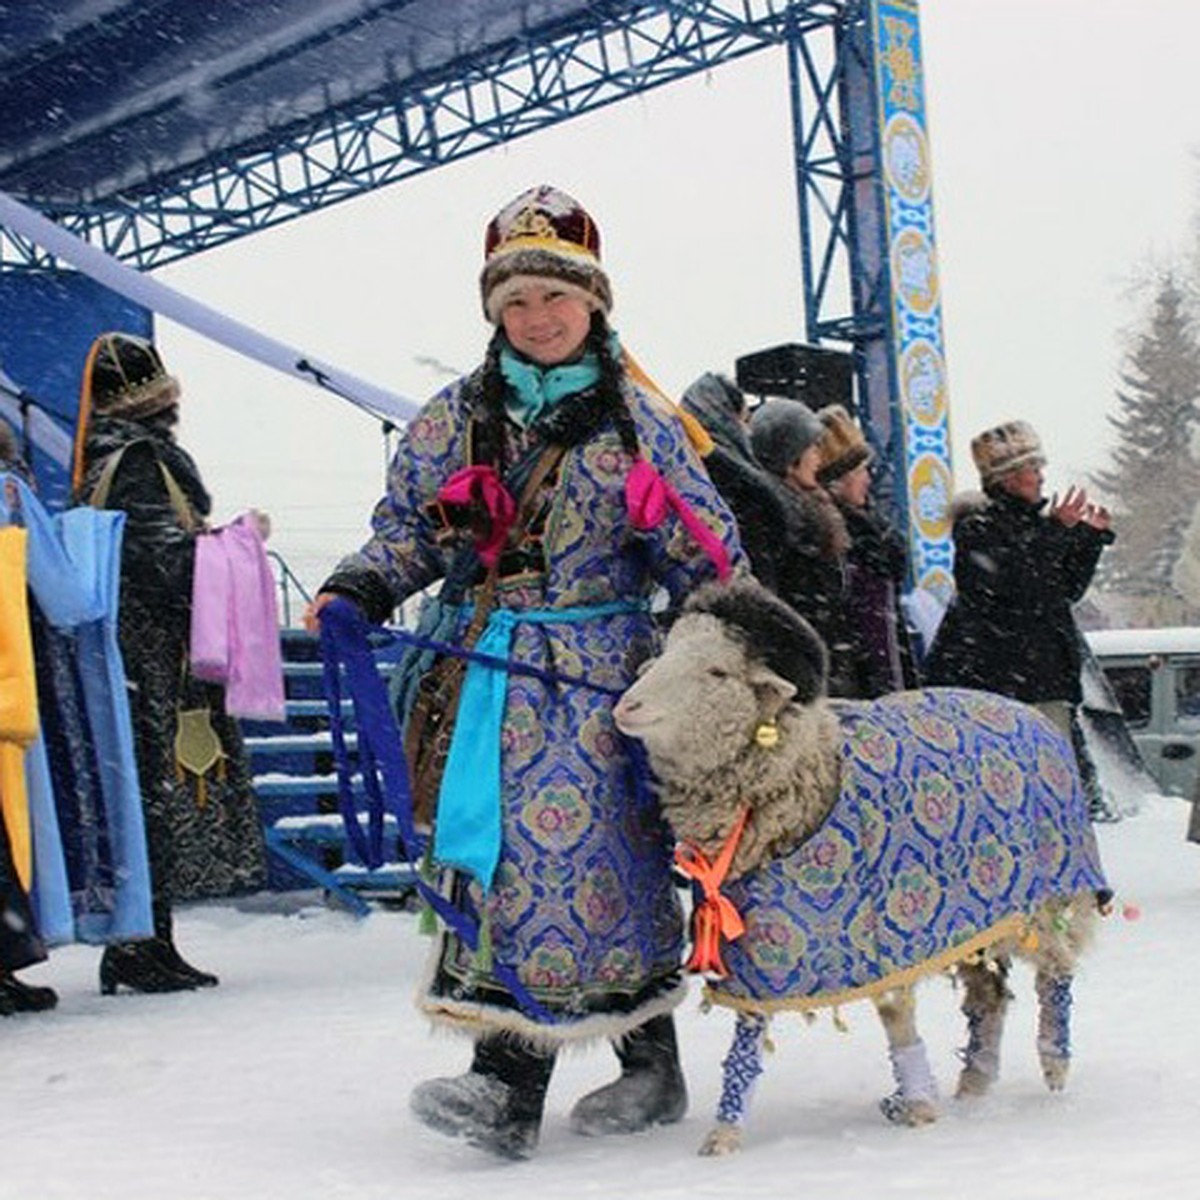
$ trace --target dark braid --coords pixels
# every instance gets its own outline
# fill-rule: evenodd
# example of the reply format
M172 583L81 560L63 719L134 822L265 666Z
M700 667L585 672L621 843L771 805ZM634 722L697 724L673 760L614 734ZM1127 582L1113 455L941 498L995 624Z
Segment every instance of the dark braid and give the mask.
M505 341L502 325L497 327L488 345L481 377L481 418L478 428L476 447L479 465L488 464L500 469L503 464L505 440L505 383L500 367L500 354Z
M620 362L614 357L610 345L610 332L605 315L596 310L592 315L590 328L587 340L589 349L596 354L600 366L599 399L606 405L624 449L631 458L637 458L641 452L635 424L624 397L624 375Z

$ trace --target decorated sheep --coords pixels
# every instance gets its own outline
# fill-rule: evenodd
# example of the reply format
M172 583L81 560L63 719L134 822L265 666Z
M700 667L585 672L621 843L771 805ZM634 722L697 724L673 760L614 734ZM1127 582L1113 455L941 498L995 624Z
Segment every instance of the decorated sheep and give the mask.
M995 1078L1008 989L1004 978L1010 953L1028 956L1036 967L1039 1008L1038 1050L1045 1081L1055 1091L1064 1085L1070 1053L1069 1018L1073 965L1088 936L1104 881L1070 746L1035 709L990 694L951 689L915 690L866 703L825 699L825 650L809 625L752 580L697 590L669 634L665 647L615 707L617 727L644 742L665 816L679 841L678 863L698 883L691 968L707 974L706 998L738 1013L714 1127L700 1149L703 1155L737 1150L771 1015L786 1010L809 1012L866 997L874 1001L885 1027L897 1089L881 1106L888 1119L915 1126L936 1119L937 1092L915 1021L912 986L923 975L956 967L964 983L968 1036L958 1095L980 1095Z

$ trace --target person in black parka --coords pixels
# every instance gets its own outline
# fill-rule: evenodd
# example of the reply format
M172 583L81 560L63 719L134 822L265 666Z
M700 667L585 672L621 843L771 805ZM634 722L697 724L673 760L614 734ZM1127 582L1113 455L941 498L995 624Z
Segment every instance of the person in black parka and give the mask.
M1102 550L1115 539L1107 509L1090 502L1083 488L1070 487L1062 499L1046 500L1042 494L1045 459L1037 434L1025 421L1013 421L981 433L970 444L983 487L983 496L956 500L953 524L956 593L939 628L923 671L926 684L960 686L996 692L1038 706L1070 738L1072 710L1082 701L1080 636L1071 609L1088 588Z

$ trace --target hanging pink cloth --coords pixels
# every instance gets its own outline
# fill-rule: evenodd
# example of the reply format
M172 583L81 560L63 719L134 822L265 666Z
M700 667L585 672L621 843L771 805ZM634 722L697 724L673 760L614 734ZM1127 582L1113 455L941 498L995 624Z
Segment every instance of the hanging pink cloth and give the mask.
M190 660L196 678L225 685L225 709L231 716L282 723L286 716L276 588L256 520L244 513L229 524L197 536L193 585Z
M687 530L713 562L719 580L724 581L731 576L731 567L728 553L720 539L703 523L687 503L649 461L638 457L626 477L625 486L626 503L632 524L639 530L648 530L657 527L665 517L669 508L674 510Z

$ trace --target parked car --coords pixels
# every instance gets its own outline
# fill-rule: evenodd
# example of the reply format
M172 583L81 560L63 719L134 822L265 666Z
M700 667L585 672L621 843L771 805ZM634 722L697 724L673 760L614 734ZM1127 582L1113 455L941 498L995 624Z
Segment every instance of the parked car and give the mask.
M1196 794L1200 764L1200 626L1151 629L1116 629L1089 631L1085 637L1120 707L1126 723L1147 767L1164 794L1178 795L1191 801Z

